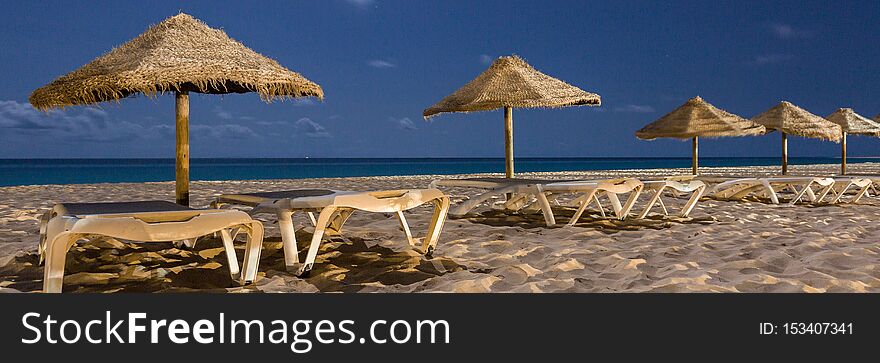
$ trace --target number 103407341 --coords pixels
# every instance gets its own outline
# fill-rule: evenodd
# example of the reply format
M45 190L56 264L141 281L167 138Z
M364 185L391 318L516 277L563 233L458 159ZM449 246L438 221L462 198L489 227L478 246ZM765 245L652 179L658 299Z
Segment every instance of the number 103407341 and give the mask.
M849 322L797 322L769 323L765 322L760 324L760 335L851 335L853 334L853 323Z

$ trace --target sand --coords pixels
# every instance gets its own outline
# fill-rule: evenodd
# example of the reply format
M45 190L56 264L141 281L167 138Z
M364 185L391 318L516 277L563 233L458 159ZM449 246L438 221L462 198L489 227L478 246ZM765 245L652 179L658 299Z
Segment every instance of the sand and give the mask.
M202 240L194 250L178 249L170 243L129 243L114 241L76 244L69 253L63 291L69 292L446 292L880 292L880 199L870 196L857 205L797 206L764 204L758 201L724 202L704 198L688 219L665 217L655 214L644 220L610 221L593 212L572 228L546 228L540 215L506 215L483 204L476 215L448 220L433 258L427 259L409 248L395 218L382 214L356 213L340 235L323 244L311 276L302 280L285 272L279 234L269 216L260 216L268 228L257 283L239 288L229 278L219 240ZM142 200L147 199L173 200L173 183L166 182L0 187L0 292L39 291L42 284L42 267L37 265L38 219L43 210L57 202ZM193 182L193 206L207 206L214 195L226 192L246 192L308 187L360 190L424 187L438 175L413 176L252 181ZM687 171L670 169L520 174L524 177L557 178L587 178L683 174ZM751 167L747 168L705 168L700 170L709 175L768 175L776 173L779 167ZM423 233L430 219L430 208L414 209L406 214L415 233ZM829 174L838 170L836 165L793 166L794 174ZM851 172L880 174L880 163L850 164ZM298 239L307 240L313 230L304 218L296 219ZM454 203L474 194L470 189L447 189ZM670 199L671 204L682 205L684 200ZM243 243L236 246L241 257ZM565 208L560 214L573 213Z

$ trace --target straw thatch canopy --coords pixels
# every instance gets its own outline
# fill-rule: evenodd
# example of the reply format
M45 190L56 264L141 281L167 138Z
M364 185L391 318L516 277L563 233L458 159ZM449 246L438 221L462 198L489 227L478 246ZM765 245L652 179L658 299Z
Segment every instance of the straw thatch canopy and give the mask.
M825 119L800 108L786 101L782 101L780 104L752 118L753 121L764 126L769 130L777 130L784 133L803 137L814 138L838 142L841 137L841 128L840 126Z
M597 106L601 104L600 96L580 89L565 82L541 73L517 56L499 57L487 70L459 89L436 104L424 110L423 117L428 118L443 112L467 112L493 110L504 107L523 108L551 108L586 105Z
M879 124L856 113L850 108L841 108L826 117L826 119L842 127L842 131L850 134L876 136L880 136L880 124Z
M880 114L877 114L873 119L873 121L880 123Z
M641 139L672 138L690 139L696 137L728 137L762 135L767 131L764 127L744 118L720 109L704 101L701 97L697 96L689 100L681 106L657 120L645 126L636 132L636 136Z
M218 94L256 92L267 102L275 98L310 96L324 98L321 87L298 74L283 67L273 60L259 54L227 36L222 30L212 29L202 22L186 14L178 14L155 25L134 39L116 48L78 69L33 92L29 102L38 109L97 103L122 99L136 93L142 93L150 96L170 91L192 92Z

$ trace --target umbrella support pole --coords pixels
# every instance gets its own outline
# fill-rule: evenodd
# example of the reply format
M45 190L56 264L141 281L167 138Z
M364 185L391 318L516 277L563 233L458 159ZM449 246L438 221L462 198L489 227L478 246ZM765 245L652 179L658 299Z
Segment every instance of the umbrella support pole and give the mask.
M843 131L842 135L841 144L841 158L842 156L841 165L841 175L846 175L847 159L847 133Z
M694 175L698 175L698 137L694 137L692 143L692 174Z
M504 107L505 133L505 178L512 178L514 174L513 147L513 130L512 107Z
M175 91L176 109L176 182L175 186L176 194L176 202L181 205L185 206L189 206L189 160L190 156L189 147L189 98L187 92Z
M788 145L787 134L783 132L781 133L782 137L782 173L783 175L787 175L788 171Z

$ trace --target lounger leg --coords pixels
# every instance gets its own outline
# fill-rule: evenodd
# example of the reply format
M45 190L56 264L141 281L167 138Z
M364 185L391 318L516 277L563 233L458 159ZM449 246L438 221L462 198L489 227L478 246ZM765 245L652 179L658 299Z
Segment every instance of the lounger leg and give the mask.
M773 188L767 180L762 179L761 182L765 189L765 192L767 195L771 200L773 204L779 204L778 196Z
M831 203L834 204L838 203L842 200L841 199L845 194L852 184L852 182L848 182L842 190L841 190L839 194L837 194Z
M416 242L413 237L405 217L402 211L397 211L396 214L401 227L406 235L408 243L412 246L416 246Z
M660 205L663 212L664 216L668 216L669 215L668 210L662 198L658 199L658 204Z
M434 201L434 210L429 228L422 245L422 249L420 252L429 257L432 255L438 242L439 236L446 219L450 203L449 198L445 196Z
M594 193L593 196L592 201L594 201L597 206L600 213L601 217L605 218L606 216L604 209L604 207L602 206L598 196L599 195Z
M665 187L660 189L659 189L654 193L644 209L638 217L638 219L643 219L648 215L650 211L660 198L663 191Z
M833 188L834 184L835 183L831 183L831 184L821 190L818 195L814 198L814 203L821 203Z
M230 233L229 229L221 229L220 233L228 263L230 275L234 281L240 279L240 270L233 242L233 238Z
M264 229L262 223L257 220L253 221L247 226L248 238L246 243L243 261L243 272L240 277L240 283L243 285L251 283L256 280L258 269L264 234Z
M47 242L44 271L43 293L61 293L62 289L64 272L67 253L69 249L81 236L67 232L62 232Z
M290 272L296 271L300 267L299 262L298 247L292 218L293 214L293 211L278 209L276 213L278 224L282 239L286 270Z
M44 260L45 254L45 249L48 236L48 225L52 215L52 210L48 210L41 216L39 228L40 238L39 244L38 246L39 260L38 264L42 264Z
M863 196L867 194L868 190L869 190L870 184L869 185L861 189L856 195L850 202L851 203L857 203Z
M790 203L790 204L794 205L795 204L800 200L801 200L807 191L811 191L812 189L810 185L806 185L801 191L798 191L794 186L790 186L794 191L796 195L795 196Z
M623 206L618 216L620 220L624 220L629 214L635 203L638 199L641 194L643 186L638 186L632 190L626 202Z
M596 191L595 189L590 191L583 197L581 201L578 209L575 214L567 224L567 226L573 226L577 222L584 212L585 210L594 198Z
M695 190L692 195L688 201L682 209L680 213L680 217L685 218L689 216L689 215L695 207L697 203L704 193L707 186L704 185Z
M613 213L618 219L622 219L621 214L623 208L617 194L612 192L606 191L605 193L609 200L611 204Z
M311 212L307 212L307 215L313 227L317 224L316 219L313 212L309 211Z
M805 193L807 201L811 202L815 202L817 197L811 185L809 187L805 189L806 195Z
M546 195L542 191L538 191L535 195L540 206L545 220L545 222L548 227L556 225L555 217L553 213L552 209Z
M322 240L325 231L329 223L331 218L338 208L335 206L328 206L323 209L319 215L308 251L307 256L301 268L296 273L296 275L304 277L308 275L312 268Z

